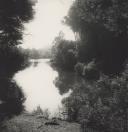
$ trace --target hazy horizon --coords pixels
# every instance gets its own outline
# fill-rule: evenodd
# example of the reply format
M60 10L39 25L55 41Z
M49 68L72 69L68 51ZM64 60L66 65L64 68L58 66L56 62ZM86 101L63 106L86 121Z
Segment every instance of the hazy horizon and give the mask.
M67 26L63 25L61 21L63 20L64 16L66 16L70 7L72 3L72 0L62 1L64 0L53 0L55 1L49 0L38 0L35 7L35 15L34 20L27 24L25 24L24 39L22 47L25 48L34 48L36 49L52 47L51 46L54 39L59 33L61 31L63 31L65 34L65 39L75 40L74 39L74 35L70 28Z

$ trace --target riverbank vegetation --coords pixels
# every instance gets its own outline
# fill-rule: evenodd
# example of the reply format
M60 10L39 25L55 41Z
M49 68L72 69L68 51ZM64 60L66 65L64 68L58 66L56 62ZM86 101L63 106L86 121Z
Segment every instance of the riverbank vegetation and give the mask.
M95 131L102 132L128 132L128 104L127 100L128 88L128 71L127 67L128 51L128 32L127 28L128 16L128 1L124 0L75 0L72 5L67 16L64 19L63 23L69 26L73 30L76 37L75 41L64 40L62 33L55 39L55 43L53 47L53 58L52 60L55 66L56 66L63 70L71 72L72 71L83 78L81 83L73 83L73 91L70 96L63 100L63 105L67 108L68 118L69 121L75 121L81 123L81 126L84 132L86 128L90 128ZM64 78L60 75L58 78L57 85Z
M28 60L27 56L22 53L18 47L22 42L24 23L26 23L33 18L33 7L34 3L32 3L28 0L1 0L0 3L0 124L1 126L3 120L19 114L24 110L23 101L24 103L25 98L21 88L17 85L15 81L13 81L13 77L16 72L28 66Z
M67 41L63 39L63 37L62 33L57 37L55 39L53 51L54 51L53 54L55 58L55 62L57 58L58 59L56 63L59 64L61 60L63 64L65 62L66 63L64 58L66 53L69 54L71 51L72 56L76 57L77 61L83 63L87 64L92 61L94 60L95 62L96 67L101 71L106 74L117 74L122 71L128 55L127 54L127 48L128 50L127 43L127 5L126 7L127 2L126 1L122 2L116 0L112 1L104 2L104 0L99 1L83 0L77 0L75 1L74 1L72 6L68 14L64 19L63 23L71 27L72 31L73 30L76 37L76 41ZM60 57L60 54L56 51L60 51L61 55ZM72 48L70 45L72 44ZM73 63L74 65L77 63ZM61 51L64 50L63 52Z
M9 120L5 120L4 124L2 126L1 132L80 132L80 125L76 123L70 123L66 121L61 121L63 120L56 119L56 123L54 118L54 121L53 119L49 119L45 118L42 114L36 113L37 114L27 113L22 113L21 115L17 116L16 116L13 118Z
M34 49L25 49L21 47L19 47L20 51L25 55L27 55L29 59L50 59L51 57L51 49L50 48L38 49L32 48Z

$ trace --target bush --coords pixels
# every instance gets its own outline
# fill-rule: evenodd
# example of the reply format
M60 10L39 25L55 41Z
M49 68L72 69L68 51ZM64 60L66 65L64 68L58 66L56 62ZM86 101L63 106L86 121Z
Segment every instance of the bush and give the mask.
M99 80L95 81L87 82L86 81L82 84L76 85L73 90L69 97L63 99L63 103L67 111L68 120L72 121L76 121L79 122L83 120L86 120L85 125L87 128L91 128L98 131L107 132L127 132L128 130L128 102L128 87L127 83L128 79L128 74L127 69L126 71L122 73L120 77L117 76L113 78L108 77L110 76L101 75Z
M49 119L50 115L50 113L48 109L41 110L43 109L39 106L37 106L37 108L31 113L37 116L39 115L40 116L44 118Z

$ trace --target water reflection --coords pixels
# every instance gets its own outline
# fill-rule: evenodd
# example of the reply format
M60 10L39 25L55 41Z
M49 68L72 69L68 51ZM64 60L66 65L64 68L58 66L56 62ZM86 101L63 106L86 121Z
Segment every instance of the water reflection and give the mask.
M73 72L69 72L58 70L58 75L55 80L54 82L56 87L59 89L59 93L62 95L68 92L70 90L68 89L73 89L73 83L74 85L76 81L76 77L74 73Z
M26 109L29 111L31 111L36 108L39 104L41 108L44 109L48 108L51 113L55 113L57 110L59 105L60 107L61 105L61 101L62 99L70 94L67 89L68 94L60 95L59 91L53 82L58 76L58 72L54 70L53 69L49 64L49 60L47 59L41 59L37 61L33 60L30 62L32 62L31 66L22 71L19 71L14 77L14 78L20 87L21 86L24 91L26 98L27 98L25 103Z
M55 81L55 85L59 90L60 94L62 95L66 93L70 90L72 90L77 87L82 86L86 86L87 82L85 81L86 80L76 74L75 72L69 72L63 71L58 69L58 75L55 80L54 83Z

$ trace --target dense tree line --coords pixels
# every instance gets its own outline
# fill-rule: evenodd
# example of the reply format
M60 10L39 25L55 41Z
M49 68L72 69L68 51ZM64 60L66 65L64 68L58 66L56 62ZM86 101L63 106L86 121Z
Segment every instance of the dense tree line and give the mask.
M128 10L127 1L125 0L94 0L76 0L70 9L69 13L67 17L65 17L65 23L69 25L72 29L75 32L79 35L80 39L80 43L78 46L78 60L79 60L86 63L90 61L95 58L96 60L97 65L99 69L108 74L112 74L120 72L124 67L125 60L127 59L128 53L127 55L128 48L127 44L128 40L127 30L128 16Z
M54 47L54 55L55 61L61 68L65 70L68 66L73 65L69 71L74 70L78 75L82 76L83 80L81 83L77 83L73 82L72 91L71 95L63 100L63 105L67 108L68 118L69 121L74 121L81 122L82 127L86 125L86 128L90 128L99 132L128 132L128 101L127 97L128 91L128 73L127 69L128 47L128 1L126 0L75 0L72 5L67 16L64 19L63 23L69 25L74 32L76 36L76 41L72 41L73 48L70 48L70 41L64 40L62 36L58 37ZM65 79L61 74L58 78L58 82L55 83L61 86L60 90L61 88L64 92L64 88L62 84ZM75 63L73 63L70 57L65 57L68 53L69 50L72 50L73 56ZM63 48L65 50L63 53Z
M75 48L75 53L77 57L77 61L80 62L87 64L88 63L95 59L95 63L98 69L106 74L117 74L122 71L125 65L126 60L128 56L128 48L127 44L128 40L127 33L128 13L128 8L127 4L128 4L126 0L120 1L122 0L106 0L108 1L102 0L75 0L72 5L67 16L65 18L63 22L65 24L66 24L71 27L76 36ZM59 55L58 59L62 60L60 56ZM69 42L64 42L67 43Z
M19 50L18 45L22 43L24 24L33 18L33 13L34 15L33 8L34 3L30 0L0 0L0 102L1 100L0 107L0 121L1 121L6 117L11 117L12 115L19 114L23 109L23 103L25 98L23 93L20 87L18 86L17 86L16 82L12 80L12 79L14 75L17 71L23 69L27 64L28 66L27 57Z

